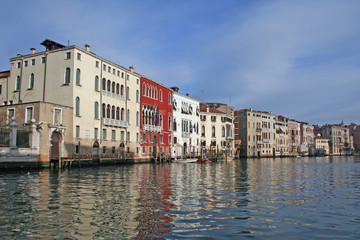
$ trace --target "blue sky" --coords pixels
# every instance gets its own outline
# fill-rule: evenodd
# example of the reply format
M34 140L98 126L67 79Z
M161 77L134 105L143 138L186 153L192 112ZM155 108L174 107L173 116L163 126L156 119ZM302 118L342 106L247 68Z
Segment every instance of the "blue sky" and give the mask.
M251 107L256 110L269 111L314 124L353 122L360 124L360 26L360 1L333 1L329 0L295 1L217 1L213 0L115 1L12 1L0 0L1 8L0 23L2 35L0 39L0 71L9 69L9 59L18 53L27 54L33 46L40 52L44 49L40 44L46 37L66 45L70 40L70 45L74 44L83 47L86 43L90 44L92 52L125 67L134 66L136 71L170 87L179 85L181 93L187 93L203 101L228 103L239 109Z

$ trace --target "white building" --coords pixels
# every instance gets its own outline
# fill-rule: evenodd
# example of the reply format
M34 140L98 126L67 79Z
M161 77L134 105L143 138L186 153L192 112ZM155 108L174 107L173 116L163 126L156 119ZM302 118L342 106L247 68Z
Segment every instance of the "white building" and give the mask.
M196 99L190 97L188 94L184 95L178 92L179 88L173 87L173 128L173 144L172 157L175 158L194 156L200 155L200 136L199 132L200 120L200 101Z

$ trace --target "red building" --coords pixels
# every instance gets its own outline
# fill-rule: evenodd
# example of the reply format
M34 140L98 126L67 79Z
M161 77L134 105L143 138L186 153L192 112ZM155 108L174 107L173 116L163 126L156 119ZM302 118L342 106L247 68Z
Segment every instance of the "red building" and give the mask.
M141 98L140 96L141 111L140 115L141 119L140 123L141 147L142 158L149 158L158 159L162 157L170 158L171 148L171 141L172 131L171 127L172 119L172 90L150 79L141 76Z

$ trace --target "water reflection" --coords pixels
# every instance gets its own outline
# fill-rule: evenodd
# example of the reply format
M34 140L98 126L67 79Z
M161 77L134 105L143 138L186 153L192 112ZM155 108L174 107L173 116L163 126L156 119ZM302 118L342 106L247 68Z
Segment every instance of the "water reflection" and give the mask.
M359 238L358 226L360 222L360 162L358 157L326 157L314 158L249 159L209 164L149 164L72 169L61 171L43 171L5 172L0 174L0 239L164 239L195 238L218 239L237 239L243 237L262 239L294 239Z

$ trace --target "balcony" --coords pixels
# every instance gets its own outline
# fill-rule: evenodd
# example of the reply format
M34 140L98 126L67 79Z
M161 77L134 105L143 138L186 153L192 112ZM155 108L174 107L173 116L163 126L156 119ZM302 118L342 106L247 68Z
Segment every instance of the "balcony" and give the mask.
M157 126L146 124L145 125L144 123L143 128L145 131L154 132L161 132L162 128L162 126Z
M128 127L128 122L119 120L111 119L107 118L103 118L103 124L106 126L112 126L126 128Z
M105 91L107 90L102 90L102 96L105 96L120 100L123 100L124 102L125 98L125 97L111 92Z

